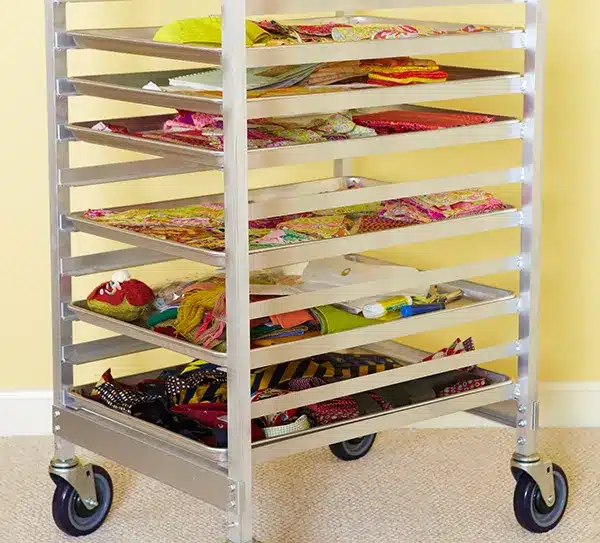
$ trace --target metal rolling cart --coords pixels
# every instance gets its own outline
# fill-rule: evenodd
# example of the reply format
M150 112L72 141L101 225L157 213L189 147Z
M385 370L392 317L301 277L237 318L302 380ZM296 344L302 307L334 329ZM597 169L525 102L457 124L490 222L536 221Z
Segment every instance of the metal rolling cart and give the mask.
M56 488L52 509L59 528L75 536L91 533L103 523L112 502L112 482L104 469L82 463L74 456L73 443L87 448L217 506L228 513L228 538L233 543L252 542L252 465L304 450L329 445L340 458L355 459L369 452L375 432L458 411L470 411L516 427L516 450L510 465L516 481L514 508L518 520L528 531L545 532L559 524L567 504L568 488L565 472L537 453L541 194L542 120L545 1L541 0L336 0L326 6L340 16L355 10L467 4L522 3L526 14L526 29L384 41L245 48L245 18L251 15L319 11L319 0L222 0L222 49L152 42L153 28L70 31L66 21L67 0L46 0L52 242L52 277L55 456L49 466ZM521 252L511 257L423 271L416 283L360 284L360 295L380 295L410 287L459 281L468 298L459 308L298 341L292 345L250 349L248 319L349 299L353 293L344 287L248 303L249 271L362 251L506 228L521 228ZM73 366L161 347L226 366L229 391L227 449L214 449L91 401L73 387ZM229 330L226 355L94 313L71 299L72 277L182 258L226 268L227 310ZM227 253L205 251L92 223L70 209L71 188L200 171L223 169ZM522 184L522 209L261 251L248 251L248 219L479 186L506 184ZM298 114L504 94L523 94L524 119L497 118L493 123L434 131L247 151L246 118ZM524 49L524 75L452 67L446 83L263 99L245 99L246 67L504 49ZM476 390L251 444L251 418L503 358L518 357L518 382L486 371L491 385ZM68 124L68 100L78 94L143 104L223 114L225 142L223 153L89 129L93 123ZM404 183L367 182L361 190L335 190L352 182L352 157L510 139L523 141L522 163L511 169ZM249 394L251 369L317 354L359 346L393 355L407 363L401 368L252 403ZM149 77L158 81L169 74L127 74L68 78L67 52L78 47L222 65L224 73L223 99L201 98L142 89ZM519 337L514 341L418 365L423 353L391 341L398 337L506 314L519 314ZM248 191L248 169L325 160L333 160L333 179ZM160 158L76 168L70 167L69 142L75 140L146 153ZM82 232L126 243L133 248L81 256L71 255L71 233ZM468 283L464 279L511 270L520 272L519 294ZM117 333L108 339L74 343L72 329L76 319ZM161 116L121 120L131 126L156 126Z

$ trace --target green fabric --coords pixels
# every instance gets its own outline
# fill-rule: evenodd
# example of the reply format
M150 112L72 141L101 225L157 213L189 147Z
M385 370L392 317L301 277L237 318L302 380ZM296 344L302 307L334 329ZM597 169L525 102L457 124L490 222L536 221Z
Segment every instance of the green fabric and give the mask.
M321 323L321 334L332 334L366 326L378 323L372 319L367 319L360 315L355 315L343 310L334 307L330 305L316 307L314 310L318 317Z
M156 33L154 37L154 41L179 44L203 44L216 46L221 45L222 41L221 26L221 18L214 16L180 20L168 24L160 28ZM246 22L246 45L249 46L259 44L267 43L271 38L270 34L253 22L248 20Z
M149 316L147 320L148 326L153 327L165 321L170 320L176 319L178 314L178 308L172 308L164 311L155 313Z

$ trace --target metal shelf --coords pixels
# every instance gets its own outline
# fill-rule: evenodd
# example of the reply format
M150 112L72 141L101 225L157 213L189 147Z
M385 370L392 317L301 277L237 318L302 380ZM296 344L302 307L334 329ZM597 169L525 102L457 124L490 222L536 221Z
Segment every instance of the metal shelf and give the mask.
M357 438L373 433L397 428L422 421L462 411L472 410L483 406L505 401L511 398L513 393L513 383L508 377L485 372L489 376L496 375L497 382L475 390L410 406L400 408L374 415L370 415L322 427L315 427L308 431L279 438L257 442L253 446L253 462L257 464L316 448Z
M443 66L450 76L446 82L433 84L375 88L307 95L247 99L248 118L300 115L316 112L323 113L357 108L391 106L403 104L498 95L522 92L522 78L519 74L486 70ZM184 71L180 70L96 76L74 78L70 80L76 92L84 95L181 110L198 111L215 114L222 114L222 98L194 96L173 92L143 90L144 86L151 81L161 87L168 87L170 78L199 72L193 69Z
M513 117L493 116L496 120L489 123L451 128L317 143L293 145L282 147L248 150L248 167L253 169L381 154L394 153L486 142L519 139L522 135L522 123ZM168 142L91 129L98 121L68 124L68 128L77 139L89 143L107 146L130 151L196 162L218 169L224 167L224 152L201 147ZM163 123L173 115L157 115L144 117L113 119L106 121L126 128L132 132L162 129ZM403 106L395 109L426 111L452 111L443 109L412 106Z
M476 372L491 382L481 389L398 408L384 412L343 421L278 438L264 439L253 444L253 459L256 463L364 435L370 432L384 430L459 411L472 409L510 399L512 381L507 376L478 368ZM405 363L403 367L374 374L345 380L332 384L252 403L252 418L297 406L302 406L364 391L392 385L506 357L516 355L517 344L506 344L423 363L419 362L429 353L393 342L384 342L365 346L360 352L369 352L385 354ZM78 407L89 414L104 417L137 432L144 432L149 438L161 440L171 447L175 447L186 454L195 454L213 466L224 466L227 462L227 449L210 447L199 442L195 442L126 414L119 413L88 397L95 384L91 383L74 387L68 394ZM127 377L122 382L132 384L143 379L155 377L156 371ZM366 425L370 425L371 430L365 430Z
M254 67L321 62L394 57L511 49L521 49L525 47L524 32L520 30L495 32L421 37L398 40L378 40L342 43L295 45L264 47L248 47L246 51L246 67ZM221 64L222 48L182 44L163 43L154 41L153 37L160 27L73 30L68 32L66 36L76 47L165 58L216 65ZM428 26L443 29L454 29L461 25L440 22L368 17L352 17L353 21L384 22L422 26Z
M249 252L250 270L256 270L287 265L324 257L384 248L489 231L518 227L521 220L521 211L511 209L481 215L416 225L370 233L358 234L338 238L300 243L279 248L257 249ZM141 247L176 257L194 261L217 267L223 267L226 263L226 253L198 248L105 225L70 214L69 219L78 231L107 239Z
M454 325L513 313L517 312L517 300L512 292L464 281L440 286L442 289L453 290L460 287L465 293L465 298L443 311L382 323L375 321L373 325L356 330L352 330L295 341L291 350L290 343L251 349L251 368L257 368L287 361L397 338ZM137 323L128 323L88 310L85 300L69 305L69 310L81 321L160 347L166 348L179 353L223 366L228 366L227 354L209 349L178 339L157 333Z

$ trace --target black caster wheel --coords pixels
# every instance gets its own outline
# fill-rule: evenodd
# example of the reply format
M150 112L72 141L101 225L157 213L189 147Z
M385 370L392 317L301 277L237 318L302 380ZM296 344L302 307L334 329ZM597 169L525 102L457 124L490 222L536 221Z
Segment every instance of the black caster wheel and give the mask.
M376 434L371 434L362 437L330 445L331 452L338 458L345 461L350 461L359 459L366 455L370 450L376 438Z
M112 481L108 473L100 466L92 466L94 474L98 504L94 509L90 510L85 506L79 495L71 485L63 479L52 477L56 485L52 503L52 511L54 520L59 529L70 536L82 536L90 534L97 530L104 522L112 505L113 493Z
M513 501L515 516L522 527L533 533L542 533L550 531L558 525L564 514L567 506L569 491L567 477L560 466L553 464L553 471L555 490L555 501L552 507L548 507L543 499L538 485L529 475L523 472L517 480Z

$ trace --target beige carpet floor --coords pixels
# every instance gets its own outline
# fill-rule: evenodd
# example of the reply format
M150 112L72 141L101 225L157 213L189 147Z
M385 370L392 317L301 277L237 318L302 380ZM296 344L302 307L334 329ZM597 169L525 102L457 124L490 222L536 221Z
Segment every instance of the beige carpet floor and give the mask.
M257 467L255 478L255 532L266 543L427 543L600 542L600 430L542 430L540 449L565 469L570 479L571 495L569 508L560 526L551 534L535 535L524 532L514 519L512 508L513 481L508 466L513 447L513 431L500 429L470 429L466 430L401 430L381 434L370 454L360 461L348 463L338 461L324 448ZM86 543L214 543L222 541L224 517L217 510L168 487L81 450L85 458L104 464L115 482L115 503L106 524L95 534L83 539ZM50 508L53 486L45 471L53 447L51 438L5 438L0 440L0 541L15 543L52 543L72 540L57 531L52 521Z

